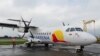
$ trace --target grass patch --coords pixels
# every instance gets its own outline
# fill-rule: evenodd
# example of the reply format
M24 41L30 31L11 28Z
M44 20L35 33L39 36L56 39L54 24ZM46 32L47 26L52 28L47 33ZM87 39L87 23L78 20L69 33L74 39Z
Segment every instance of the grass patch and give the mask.
M11 38L5 38L3 39L4 38L0 39L0 45L12 45L13 42ZM27 41L23 39L16 39L15 43L17 44L15 45L23 44Z

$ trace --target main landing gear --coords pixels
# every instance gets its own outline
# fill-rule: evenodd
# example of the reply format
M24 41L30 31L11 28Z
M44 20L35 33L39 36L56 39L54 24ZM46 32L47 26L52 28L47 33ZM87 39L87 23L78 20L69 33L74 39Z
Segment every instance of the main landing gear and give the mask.
M45 45L45 50L49 50L49 44L47 43L43 44Z
M83 52L84 46L80 46L80 49L77 49L76 53L77 52L78 53Z
M45 45L45 48L48 48L49 46L47 42Z
M25 43L26 47L28 48L32 47L32 43L30 41L29 43ZM44 44L46 49L49 48L49 44L47 43Z
M25 43L27 48L29 48L33 45L32 44L30 41L29 43Z

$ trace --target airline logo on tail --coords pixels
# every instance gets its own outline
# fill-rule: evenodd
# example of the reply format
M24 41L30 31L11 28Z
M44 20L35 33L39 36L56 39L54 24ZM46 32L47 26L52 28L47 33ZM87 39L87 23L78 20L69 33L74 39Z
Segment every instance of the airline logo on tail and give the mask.
M55 42L66 42L64 40L64 36L62 31L61 30L57 30L53 32L52 37L52 41Z

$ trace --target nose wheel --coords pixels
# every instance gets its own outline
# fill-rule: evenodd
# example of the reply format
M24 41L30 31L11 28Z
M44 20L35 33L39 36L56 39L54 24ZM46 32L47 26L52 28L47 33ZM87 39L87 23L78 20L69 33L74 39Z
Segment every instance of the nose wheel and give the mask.
M80 46L80 49L77 49L76 53L77 52L78 53L83 52L84 46Z

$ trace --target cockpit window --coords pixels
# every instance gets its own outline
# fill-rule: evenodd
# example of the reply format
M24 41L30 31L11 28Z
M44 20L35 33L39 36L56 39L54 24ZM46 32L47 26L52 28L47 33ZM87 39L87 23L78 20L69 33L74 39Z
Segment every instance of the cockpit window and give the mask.
M70 30L70 28L69 28L65 31L69 32Z
M75 28L77 32L78 31L84 31L80 28Z
M66 32L78 31L84 31L80 28L67 28Z
M70 31L75 31L75 28L71 28Z
M65 31L70 32L75 31L75 28L69 28Z

